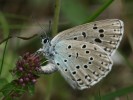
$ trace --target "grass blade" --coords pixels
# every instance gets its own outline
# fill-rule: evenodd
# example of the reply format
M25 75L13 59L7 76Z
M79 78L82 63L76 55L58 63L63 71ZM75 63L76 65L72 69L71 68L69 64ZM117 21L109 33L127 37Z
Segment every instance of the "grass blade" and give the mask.
M95 10L94 14L91 15L86 22L88 22L92 21L97 17L106 9L107 9L107 7L115 0L107 0L109 1L105 2L106 3L101 6L103 7L100 7L96 12Z
M7 21L4 16L2 12L0 12L0 22L3 29L3 34L7 35L7 33L9 37L9 29ZM5 44L4 51L3 52L1 64L0 69L0 75L1 75L4 61L6 48L7 47L8 39Z
M129 93L133 92L133 86L129 86L129 87L124 88L116 90L116 91L109 93L103 96L101 96L102 100L113 100L117 97L118 97L129 94ZM100 98L98 97L96 97L95 100L100 100Z

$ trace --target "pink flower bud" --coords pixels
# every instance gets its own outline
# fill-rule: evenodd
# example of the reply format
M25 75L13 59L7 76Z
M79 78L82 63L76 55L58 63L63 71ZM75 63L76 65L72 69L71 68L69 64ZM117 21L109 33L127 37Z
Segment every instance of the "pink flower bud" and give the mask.
M22 83L23 81L22 77L21 79L20 77L19 82Z
M29 81L29 78L27 77L24 79L27 81Z
M32 79L32 82L35 83L36 83L37 80L36 79Z
M22 84L23 88L26 84L24 83Z
M19 67L19 71L23 71L23 68L21 67Z

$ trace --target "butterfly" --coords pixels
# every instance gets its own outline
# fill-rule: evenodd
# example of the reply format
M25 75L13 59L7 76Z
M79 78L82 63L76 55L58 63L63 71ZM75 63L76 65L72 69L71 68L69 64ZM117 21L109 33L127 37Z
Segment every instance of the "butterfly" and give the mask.
M96 84L97 83L107 75L111 70L113 63L111 57L114 53L118 47L122 39L123 34L124 30L124 25L122 21L118 19L109 19L105 20L102 20L88 23L71 28L61 32L57 35L50 41L50 39L48 38L44 38L42 39L42 43L43 47L37 51L44 53L42 54L47 58L49 62L46 66L42 66L42 69L44 73L51 73L58 70L68 83L75 89L83 90L84 89L89 88Z

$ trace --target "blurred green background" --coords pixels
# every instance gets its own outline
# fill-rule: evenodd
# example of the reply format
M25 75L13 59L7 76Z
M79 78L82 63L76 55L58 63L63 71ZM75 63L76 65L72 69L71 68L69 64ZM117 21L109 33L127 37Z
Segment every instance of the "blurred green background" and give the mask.
M133 55L133 10L132 12L133 6L133 0L61 0L60 13L59 19L58 32L69 28L78 25L88 22L97 20L106 19L111 19L115 18L123 20L125 25L125 29L124 36L122 40L121 44L117 52L113 55L114 64L112 70L107 77L91 88L83 91L73 90L64 79L59 72L54 73L49 75L44 75L37 81L35 93L32 97L27 92L19 99L21 100L25 99L26 100L133 100L133 61L132 63ZM6 38L10 35L14 36L14 37L5 42L0 45L0 66L3 66L0 78L0 89L6 83L10 82L13 78L9 71L11 69L15 66L17 60L20 56L26 52L30 52L33 53L41 47L41 40L39 36L33 38L28 40L23 40L15 37L15 36L30 37L35 34L39 34L43 31L48 31L49 21L50 20L53 22L55 7L55 2L58 0L0 0L0 41ZM50 33L49 35L51 39L58 33L54 34ZM0 98L2 95L0 92ZM34 16L34 18L31 17Z

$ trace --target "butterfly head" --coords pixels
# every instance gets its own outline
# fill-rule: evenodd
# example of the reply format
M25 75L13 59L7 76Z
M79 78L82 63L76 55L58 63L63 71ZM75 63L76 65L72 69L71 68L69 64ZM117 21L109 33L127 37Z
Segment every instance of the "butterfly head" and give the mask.
M42 51L45 56L49 55L49 49L51 45L50 42L49 38L42 38L42 44L43 46Z
M49 39L47 38L43 38L42 41L43 46L44 45L49 44Z
M50 46L50 42L49 38L43 38L42 41L43 48L48 48Z

